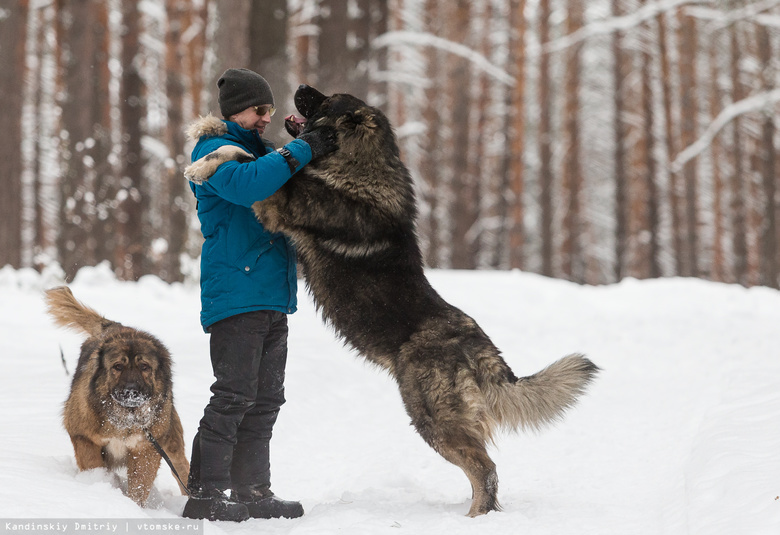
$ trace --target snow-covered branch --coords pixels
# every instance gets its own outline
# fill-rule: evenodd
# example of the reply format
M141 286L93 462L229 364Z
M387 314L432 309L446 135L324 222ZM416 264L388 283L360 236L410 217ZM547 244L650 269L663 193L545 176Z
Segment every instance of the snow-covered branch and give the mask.
M736 22L747 20L760 24L771 26L777 25L777 16L763 14L767 11L780 6L780 0L762 0L731 11L725 12L721 10L698 7L691 8L686 10L687 13L697 18L709 21L708 30L713 31L725 28Z
M542 48L542 53L550 53L559 52L593 37L608 35L616 31L627 31L655 18L660 14L667 12L686 5L712 4L712 0L662 0L655 3L645 5L632 13L621 17L612 17L593 22L572 33L544 44Z
M679 153L670 166L672 172L679 172L685 164L707 149L720 131L729 123L739 116L762 109L780 101L780 88L771 91L760 93L734 103L720 112L699 139Z
M402 45L430 46L454 55L459 56L471 62L479 69L500 82L510 86L515 85L515 79L500 67L490 62L485 56L462 44L438 37L429 33L410 31L392 31L384 34L375 39L371 45L375 48L390 47Z

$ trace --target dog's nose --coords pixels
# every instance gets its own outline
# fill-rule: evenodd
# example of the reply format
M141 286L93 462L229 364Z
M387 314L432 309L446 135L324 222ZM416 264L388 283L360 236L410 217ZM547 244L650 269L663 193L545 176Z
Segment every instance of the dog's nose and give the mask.
M140 384L132 383L128 383L118 390L112 393L112 397L122 406L128 408L137 407L144 404L149 400L149 396L143 392L142 392Z

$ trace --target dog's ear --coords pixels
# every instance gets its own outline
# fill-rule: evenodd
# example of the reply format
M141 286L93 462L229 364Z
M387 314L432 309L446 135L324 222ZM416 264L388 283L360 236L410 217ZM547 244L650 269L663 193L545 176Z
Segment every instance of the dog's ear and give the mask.
M367 110L358 109L358 110L348 113L348 117L354 124L362 126L368 128L376 128L378 124L376 120L375 114L374 114Z
M294 103L299 112L307 119L311 117L328 97L312 87L304 84L303 84L298 87L294 96Z
M378 125L375 114L371 113L365 113L364 116L363 120L363 124L365 127L372 128L372 129L377 127Z

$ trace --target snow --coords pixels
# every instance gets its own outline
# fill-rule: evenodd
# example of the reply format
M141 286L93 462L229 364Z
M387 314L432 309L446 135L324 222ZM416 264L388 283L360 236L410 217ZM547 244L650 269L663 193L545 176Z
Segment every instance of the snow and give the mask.
M287 371L287 398L275 430L272 455L274 490L284 498L301 500L307 512L303 519L253 520L241 524L207 523L205 533L422 534L599 534L777 535L780 531L780 293L766 288L745 288L688 279L627 280L615 286L587 287L519 272L430 271L429 278L444 297L474 317L499 346L517 375L529 375L569 352L584 352L603 369L590 391L559 425L538 434L501 435L491 453L498 466L502 510L474 519L466 518L471 490L464 475L429 449L410 427L393 381L343 347L319 320L305 291L300 292L300 311L290 317L290 353ZM0 479L0 519L176 519L185 504L167 467L160 470L148 509L141 509L121 493L122 478L101 470L78 473L69 440L61 425L61 409L70 384L60 360L60 346L72 374L82 337L54 327L44 312L41 289L55 285L60 272L0 269L0 337L3 341L3 367L0 376ZM209 396L210 372L207 337L198 325L199 299L197 284L168 285L151 276L134 283L116 281L105 266L82 269L71 286L76 297L112 319L155 333L171 349L175 363L175 397L189 443Z

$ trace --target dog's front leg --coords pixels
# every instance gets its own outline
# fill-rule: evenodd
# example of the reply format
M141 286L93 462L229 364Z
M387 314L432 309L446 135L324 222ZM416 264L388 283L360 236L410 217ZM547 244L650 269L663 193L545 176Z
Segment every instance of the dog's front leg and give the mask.
M287 225L285 216L282 208L286 203L287 198L285 188L283 187L268 198L254 203L252 207L256 217L267 231L274 233L279 232L285 232L289 230Z
M73 445L76 461L79 469L83 471L97 468L104 467L105 463L102 452L102 446L96 444L86 437L81 435L71 436L71 440Z
M150 444L144 443L136 449L129 451L127 459L128 496L139 505L143 507L148 497L159 468L161 459L159 455Z
M237 146L231 145L224 145L194 162L185 168L184 175L186 179L196 184L201 184L207 181L217 170L219 166L226 162L235 160L242 164L256 159L249 153Z

